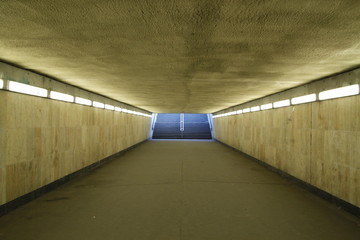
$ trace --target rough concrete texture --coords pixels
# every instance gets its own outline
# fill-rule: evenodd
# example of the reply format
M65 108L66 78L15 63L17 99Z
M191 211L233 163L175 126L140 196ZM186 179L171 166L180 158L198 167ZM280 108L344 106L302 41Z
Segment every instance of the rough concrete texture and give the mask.
M319 239L336 240L342 239L351 240L358 240L360 235L360 220L344 212L333 205L313 195L244 157L237 152L216 142L174 141L149 141L128 152L121 157L86 175L75 180L0 218L0 240L6 240L91 239L116 239L139 240L147 239L166 240L200 240L266 239L289 240Z
M217 0L186 0L182 1L164 0L108 0L104 1L90 0L31 0L13 0L0 2L0 59L52 76L69 83L154 112L192 112L205 113L212 112L302 84L358 65L360 49L360 0L304 1L272 0L227 1Z

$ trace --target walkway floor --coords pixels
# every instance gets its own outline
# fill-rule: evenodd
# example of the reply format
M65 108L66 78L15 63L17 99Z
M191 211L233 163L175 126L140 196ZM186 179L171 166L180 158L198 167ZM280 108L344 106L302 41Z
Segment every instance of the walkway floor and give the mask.
M238 239L249 240L289 239L294 240L314 239L321 240L360 240L360 220L262 167L233 150L217 142L205 141L148 141L123 155L119 158L84 176L80 177L0 218L0 240L7 240L48 240L71 239L102 240L232 240Z

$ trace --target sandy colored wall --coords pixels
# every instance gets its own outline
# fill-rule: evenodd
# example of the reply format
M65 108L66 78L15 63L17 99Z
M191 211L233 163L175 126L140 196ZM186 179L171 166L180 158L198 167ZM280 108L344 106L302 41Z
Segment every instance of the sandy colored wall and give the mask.
M360 95L356 96L305 104L270 110L237 115L214 119L214 125L216 136L218 140L238 149L243 152L252 156L294 176L352 204L360 207L360 99Z
M82 168L142 141L148 138L151 118L90 107L20 94L3 91L0 91L0 205L10 201Z

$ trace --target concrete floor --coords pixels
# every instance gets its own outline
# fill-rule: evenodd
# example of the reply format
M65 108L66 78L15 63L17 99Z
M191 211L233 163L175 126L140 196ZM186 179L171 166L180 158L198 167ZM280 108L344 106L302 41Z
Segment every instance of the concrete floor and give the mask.
M34 239L38 240L77 239L103 239L110 240L114 239L139 240L145 239L158 240L195 240L274 239L278 240L331 239L360 240L360 220L315 196L242 156L233 150L216 142L208 141L149 141L124 154L123 156L84 176L80 177L0 218L0 240Z

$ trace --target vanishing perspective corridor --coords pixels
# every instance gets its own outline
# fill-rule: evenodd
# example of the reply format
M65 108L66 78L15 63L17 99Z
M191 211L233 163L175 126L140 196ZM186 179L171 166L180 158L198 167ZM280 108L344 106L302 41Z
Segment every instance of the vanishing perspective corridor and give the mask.
M355 0L265 0L243 0L237 1L207 0L7 0L0 3L0 240L360 240L360 0Z
M112 239L141 240L149 239L164 240L223 240L244 239L253 240L262 239L294 240L315 239L338 240L358 240L360 235L359 219L339 209L335 206L299 187L290 181L272 172L238 152L215 141L186 141L182 140L166 141L155 140L146 142L126 152L121 156L85 175L79 177L0 218L0 240L7 240L58 240L63 239L72 240L85 239L89 240Z

